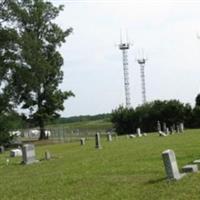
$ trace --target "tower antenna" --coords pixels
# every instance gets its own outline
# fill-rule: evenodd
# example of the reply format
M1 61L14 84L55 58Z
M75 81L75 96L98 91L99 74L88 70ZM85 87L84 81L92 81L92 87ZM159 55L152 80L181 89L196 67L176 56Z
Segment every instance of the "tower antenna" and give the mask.
M120 44L118 46L121 51L122 49L122 56L123 64L124 80L125 95L126 105L127 108L130 108L131 104L130 91L129 80L128 63L128 51L130 47L130 45L128 41L127 42L123 42L122 39L122 34L120 31Z
M145 64L147 60L147 59L144 55L144 53L143 48L141 54L137 59L137 61L140 66L141 79L142 91L142 100L143 104L145 104L147 100L146 99L146 93L145 78Z

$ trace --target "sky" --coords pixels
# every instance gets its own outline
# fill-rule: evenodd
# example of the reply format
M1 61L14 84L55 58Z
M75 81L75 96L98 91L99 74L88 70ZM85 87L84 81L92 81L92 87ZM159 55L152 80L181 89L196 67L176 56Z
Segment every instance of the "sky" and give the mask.
M64 59L64 64L62 68L64 75L63 83L60 86L62 90L72 90L75 96L68 99L65 103L65 110L60 114L64 117L83 115L93 115L103 113L108 113L117 108L121 105L125 105L125 96L122 57L122 52L117 48L120 41L120 30L122 30L122 37L125 42L127 31L128 35L128 39L131 44L130 50L128 51L129 71L129 76L131 99L131 104L134 108L142 103L142 96L140 72L140 67L136 61L138 53L143 49L148 59L145 66L146 86L146 91L147 101L177 99L184 103L189 103L194 106L196 96L200 91L200 40L197 36L200 31L200 1L184 0L176 0L172 1L166 0L131 0L133 1L125 0L79 0L68 1L62 0L50 0L54 5L65 4L65 9L60 14L56 21L64 30L70 27L74 29L73 34L70 35L60 49Z

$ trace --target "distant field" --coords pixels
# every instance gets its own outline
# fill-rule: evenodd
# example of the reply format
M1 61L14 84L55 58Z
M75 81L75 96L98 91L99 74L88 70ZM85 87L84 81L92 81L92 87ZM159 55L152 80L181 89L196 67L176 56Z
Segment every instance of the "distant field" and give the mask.
M49 125L46 127L51 128L58 128L60 127L72 129L90 129L88 130L94 129L92 130L97 129L105 129L112 128L112 123L106 120L91 120L93 121L88 121L74 122L70 123L58 124Z
M165 179L165 174L161 154L165 149L173 149L176 154L179 168L186 164L190 163L196 159L200 159L200 130L189 130L182 134L178 134L166 137L160 137L156 134L151 134L146 137L129 139L123 136L113 140L113 142L107 142L105 138L102 141L103 149L99 150L94 149L94 140L87 141L85 146L80 146L79 142L66 144L46 145L40 145L36 147L37 159L43 160L36 164L25 166L19 164L21 159L17 158L10 158L10 163L7 167L5 162L9 152L0 156L0 175L1 179L0 190L0 200L27 200L31 199L44 200L134 200L200 200L200 173L189 175L177 182L170 182ZM55 158L49 161L44 161L43 159L45 150L49 150Z

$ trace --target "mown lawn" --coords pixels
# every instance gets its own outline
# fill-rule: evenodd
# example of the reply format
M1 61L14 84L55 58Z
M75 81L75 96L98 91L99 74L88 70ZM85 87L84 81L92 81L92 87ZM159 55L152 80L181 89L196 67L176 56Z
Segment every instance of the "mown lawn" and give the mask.
M0 156L0 200L23 200L35 199L40 200L46 199L51 200L55 199L78 200L131 200L135 199L140 200L189 200L200 200L200 174L190 174L179 181L166 181L165 174L161 154L165 149L173 149L176 154L179 168L186 164L190 163L196 159L200 159L200 130L190 130L183 134L179 134L166 137L160 137L156 134L152 134L146 137L130 139L123 137L119 137L110 143L103 139L102 142L103 149L99 150L95 149L93 140L87 141L85 146L81 146L77 143L49 145L40 145L36 147L37 159L42 160L37 164L26 166L18 164L21 159L17 158L10 158L10 163L6 167L6 162L9 152ZM45 150L49 150L52 154L54 158L48 162L43 160Z

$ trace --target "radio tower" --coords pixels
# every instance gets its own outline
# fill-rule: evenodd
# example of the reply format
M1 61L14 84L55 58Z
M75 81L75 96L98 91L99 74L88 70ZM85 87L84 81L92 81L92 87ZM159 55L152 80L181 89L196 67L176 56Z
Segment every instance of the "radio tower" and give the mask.
M141 77L142 89L142 99L144 105L146 102L146 95L145 80L145 70L144 72L145 64L147 59L143 57L144 58L141 58L137 59L137 61L140 66Z
M123 65L124 77L124 85L125 91L126 107L129 108L130 108L131 104L130 93L129 80L128 63L128 51L130 47L130 44L127 42L122 42L122 38L121 37L121 41L119 45L119 49L122 50Z

